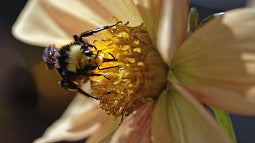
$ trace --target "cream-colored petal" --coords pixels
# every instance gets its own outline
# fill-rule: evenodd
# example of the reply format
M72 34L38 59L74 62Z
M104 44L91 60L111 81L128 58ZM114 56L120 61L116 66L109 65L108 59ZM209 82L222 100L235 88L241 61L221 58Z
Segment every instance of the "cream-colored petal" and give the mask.
M13 26L12 31L13 35L18 39L29 44L31 44L39 46L45 46L50 44L54 42L59 43L61 43L67 39L68 39L68 35L52 20L42 7L38 0L30 0L28 2Z
M158 28L158 24L161 16L162 0L156 0L158 1L152 0L134 0L134 1L139 12L148 31L152 40L153 44L156 45L157 34Z
M227 137L223 133L217 125L215 121L206 109L187 92L184 92L183 88L177 85L175 85L178 90L180 90L185 94L181 94L173 89L166 90L161 94L156 104L153 112L152 123L152 134L154 139L154 143L227 143L228 141Z
M116 129L118 128L121 121L120 118L117 118L117 119L110 115L106 115L101 121L100 119L100 126L95 132L86 142L87 143L99 143L108 142L106 143L110 142L112 136Z
M225 13L223 17L214 20L208 23L191 35L187 41L178 49L171 65L172 70L169 74L169 79L173 81L174 77L189 90L201 101L205 103L225 110L231 112L243 114L255 114L255 33L255 9L240 9Z
M67 43L71 40L73 34L79 34L85 31L93 29L107 25L116 23L114 22L116 21L112 18L113 14L105 8L103 4L99 1L81 0L72 1L74 0L62 0L61 2L53 0L30 0L24 9L16 22L13 27L13 33L15 37L27 43L36 45L41 46L47 46L50 44L54 43L58 45L62 45Z
M136 26L141 24L142 23L142 19L139 14L137 10L133 1L134 0L99 0L100 3L105 6L108 10L112 12L113 16L117 18L119 20L123 21L124 23L128 21L130 26Z
M110 142L112 137L114 133L113 131L112 133L106 136L101 140L98 142L96 143L109 143ZM85 143L87 143L86 141ZM94 143L93 141L92 143Z
M64 113L59 120L58 120L46 130L43 136L33 142L38 143L44 143L61 141L66 140L78 140L83 139L95 132L99 125L97 122L99 121L98 118L100 119L103 115L100 109L94 107L98 105L97 104L94 99L90 99L85 97L82 95L77 95ZM86 116L86 118L81 119L76 117L82 117L80 116L87 113L92 116ZM91 112L95 112L94 114Z
M161 18L159 22L159 29L154 33L157 37L157 47L164 61L169 65L170 65L172 59L176 48L180 47L181 43L185 40L187 27L188 6L188 1L186 0L164 0L162 4Z
M135 111L125 119L124 120L116 131L112 138L111 143L150 143L151 141L151 121L152 115L153 103L149 102L150 103L145 104Z

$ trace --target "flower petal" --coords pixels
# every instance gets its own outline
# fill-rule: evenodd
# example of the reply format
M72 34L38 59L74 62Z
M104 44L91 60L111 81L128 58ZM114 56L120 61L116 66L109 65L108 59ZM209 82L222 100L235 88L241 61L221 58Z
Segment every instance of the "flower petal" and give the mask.
M154 143L170 143L168 142L177 143L215 143L219 142L223 143L227 143L228 141L227 137L224 135L222 130L220 130L215 121L209 113L208 111L187 92L183 92L182 91L183 95L174 90L170 89L172 90L165 91L161 94L158 100L155 105L153 113L152 122L152 134L154 138ZM175 85L178 90L185 91L181 86Z
M116 21L112 18L113 14L106 9L102 3L97 1L97 0L92 1L88 0L79 1L67 0L62 0L61 3L57 1L53 0L46 0L42 1L41 0L41 4L49 16L66 32L70 35L76 34L80 34L82 32L99 27L106 26L104 25L112 24Z
M139 14L137 10L133 1L134 0L100 0L100 4L101 3L114 15L111 15L115 17L119 20L124 21L122 22L126 22L128 21L130 26L136 26L141 24L142 23L142 19Z
M116 119L112 116L110 115L106 115L100 122L100 126L95 132L86 142L87 143L95 143L110 142L112 136L116 129L118 128L121 121L120 122L120 118Z
M156 0L158 1L152 0L134 0L136 6L140 14L147 29L149 33L153 43L155 46L156 38L156 34L158 30L158 25L160 17L161 10L162 0Z
M151 142L151 119L152 113L153 103L150 102L142 106L137 110L135 111L125 119L124 120L116 131L112 138L111 142L114 143L120 143L118 142L125 143L147 143Z
M226 111L243 114L255 114L255 34L255 9L240 9L225 13L222 17L211 21L206 24L189 37L189 39L178 49L171 65L172 72L169 73L169 79L174 82L174 77L189 90L193 93L196 98L205 103L222 109Z
M188 7L188 3L187 0L164 0L162 4L162 9L161 18L159 22L159 27L158 31L153 31L156 33L154 33L157 37L157 47L164 61L169 65L170 65L172 59L176 48L180 47L181 44L184 40L186 36L187 26Z
M99 121L98 118L101 118L103 114L99 108L95 108L96 104L93 99L85 98L85 97L81 95L77 95L67 109L60 119L48 128L43 136L35 141L35 143L39 143L54 142L66 140L76 140L83 139L90 135L98 128L99 124L95 124ZM86 114L90 115L82 119L76 117L81 117L80 115ZM81 127L78 126L80 125Z
M30 0L24 9L16 22L13 27L13 35L18 39L27 43L40 46L47 46L53 43L61 45L65 44L71 39L73 34L79 34L85 31L99 27L111 24L115 22L112 18L113 14L105 8L103 4L99 1L93 0L95 1L86 0L82 1L64 0L60 2L53 0Z
M68 39L68 35L49 17L42 7L39 2L39 0L30 0L25 7L18 18L13 27L12 30L13 35L18 39L27 43L35 45L42 46L48 45L53 42L57 42L60 43L67 39Z

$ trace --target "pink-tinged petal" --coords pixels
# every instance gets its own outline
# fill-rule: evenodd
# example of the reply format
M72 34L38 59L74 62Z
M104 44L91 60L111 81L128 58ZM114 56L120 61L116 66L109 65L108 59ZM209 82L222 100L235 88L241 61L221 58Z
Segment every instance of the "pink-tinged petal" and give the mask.
M97 123L103 116L102 110L99 108L95 108L96 104L94 99L90 99L85 97L81 95L77 95L64 113L59 120L58 120L46 130L43 136L36 140L35 139L35 143L44 143L61 141L66 140L78 140L83 139L95 132L96 130L99 126ZM81 119L80 116L85 114L89 115L85 117Z
M162 4L161 18L159 22L159 28L157 33L153 33L157 35L157 47L164 61L169 65L170 65L172 59L175 52L175 49L179 47L185 39L186 35L187 26L188 6L188 1L186 0L164 0Z
M229 11L219 18L211 21L203 26L188 38L186 42L178 49L171 65L171 69L169 73L169 80L174 82L177 81L193 93L195 97L204 103L220 108L226 111L242 114L255 114L255 37L255 9L238 9L240 10Z
M134 0L134 1L139 12L148 31L152 40L153 44L156 45L157 34L156 34L158 30L158 25L160 18L162 4L162 0Z
M138 109L135 111L125 119L124 120L116 131L112 138L111 143L150 143L151 141L151 121L152 115L153 103L151 102L142 106Z
M182 91L183 94L171 89L167 91L163 91L155 105L153 113L152 122L152 135L154 139L154 143L228 143L228 138L224 135L222 130L218 127L216 122L206 109L197 100L193 98L191 94L186 91L181 87L175 84L176 89Z
M111 139L113 134L117 128L118 128L121 121L120 117L119 119L118 117L117 119L110 115L105 115L103 119L101 120L100 121L100 126L91 137L87 140L86 139L86 143L97 143L101 142L99 143L108 142L106 143L110 142Z
M92 1L88 0L79 1L67 0L62 0L60 4L58 1L52 0L42 0L41 3L44 9L47 13L67 34L71 36L74 34L79 34L85 31L99 27L115 23L114 19L112 18L113 14L106 9L102 3L96 0Z
M103 5L114 15L111 15L115 17L119 20L123 21L125 24L125 22L129 22L129 25L134 26L140 25L142 22L142 18L141 18L133 1L134 0L99 0L102 5Z

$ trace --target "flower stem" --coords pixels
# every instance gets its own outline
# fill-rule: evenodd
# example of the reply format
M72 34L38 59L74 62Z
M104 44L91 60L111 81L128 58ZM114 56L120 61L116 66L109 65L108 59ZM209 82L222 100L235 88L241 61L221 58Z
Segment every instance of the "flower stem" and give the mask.
M216 119L219 125L224 131L227 135L232 143L237 143L237 142L233 126L229 114L223 111L212 107L212 109L214 113Z

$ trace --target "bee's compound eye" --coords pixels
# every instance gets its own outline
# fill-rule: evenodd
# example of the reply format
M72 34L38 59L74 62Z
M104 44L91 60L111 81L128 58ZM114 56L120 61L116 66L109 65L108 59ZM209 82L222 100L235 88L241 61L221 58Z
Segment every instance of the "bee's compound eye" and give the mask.
M89 57L91 57L93 55L92 51L88 50L84 51L84 54Z
M42 56L43 59L46 65L49 69L51 69L55 68L58 64L58 60L57 58L59 57L59 53L55 47L54 45L50 45L49 47L44 49Z

